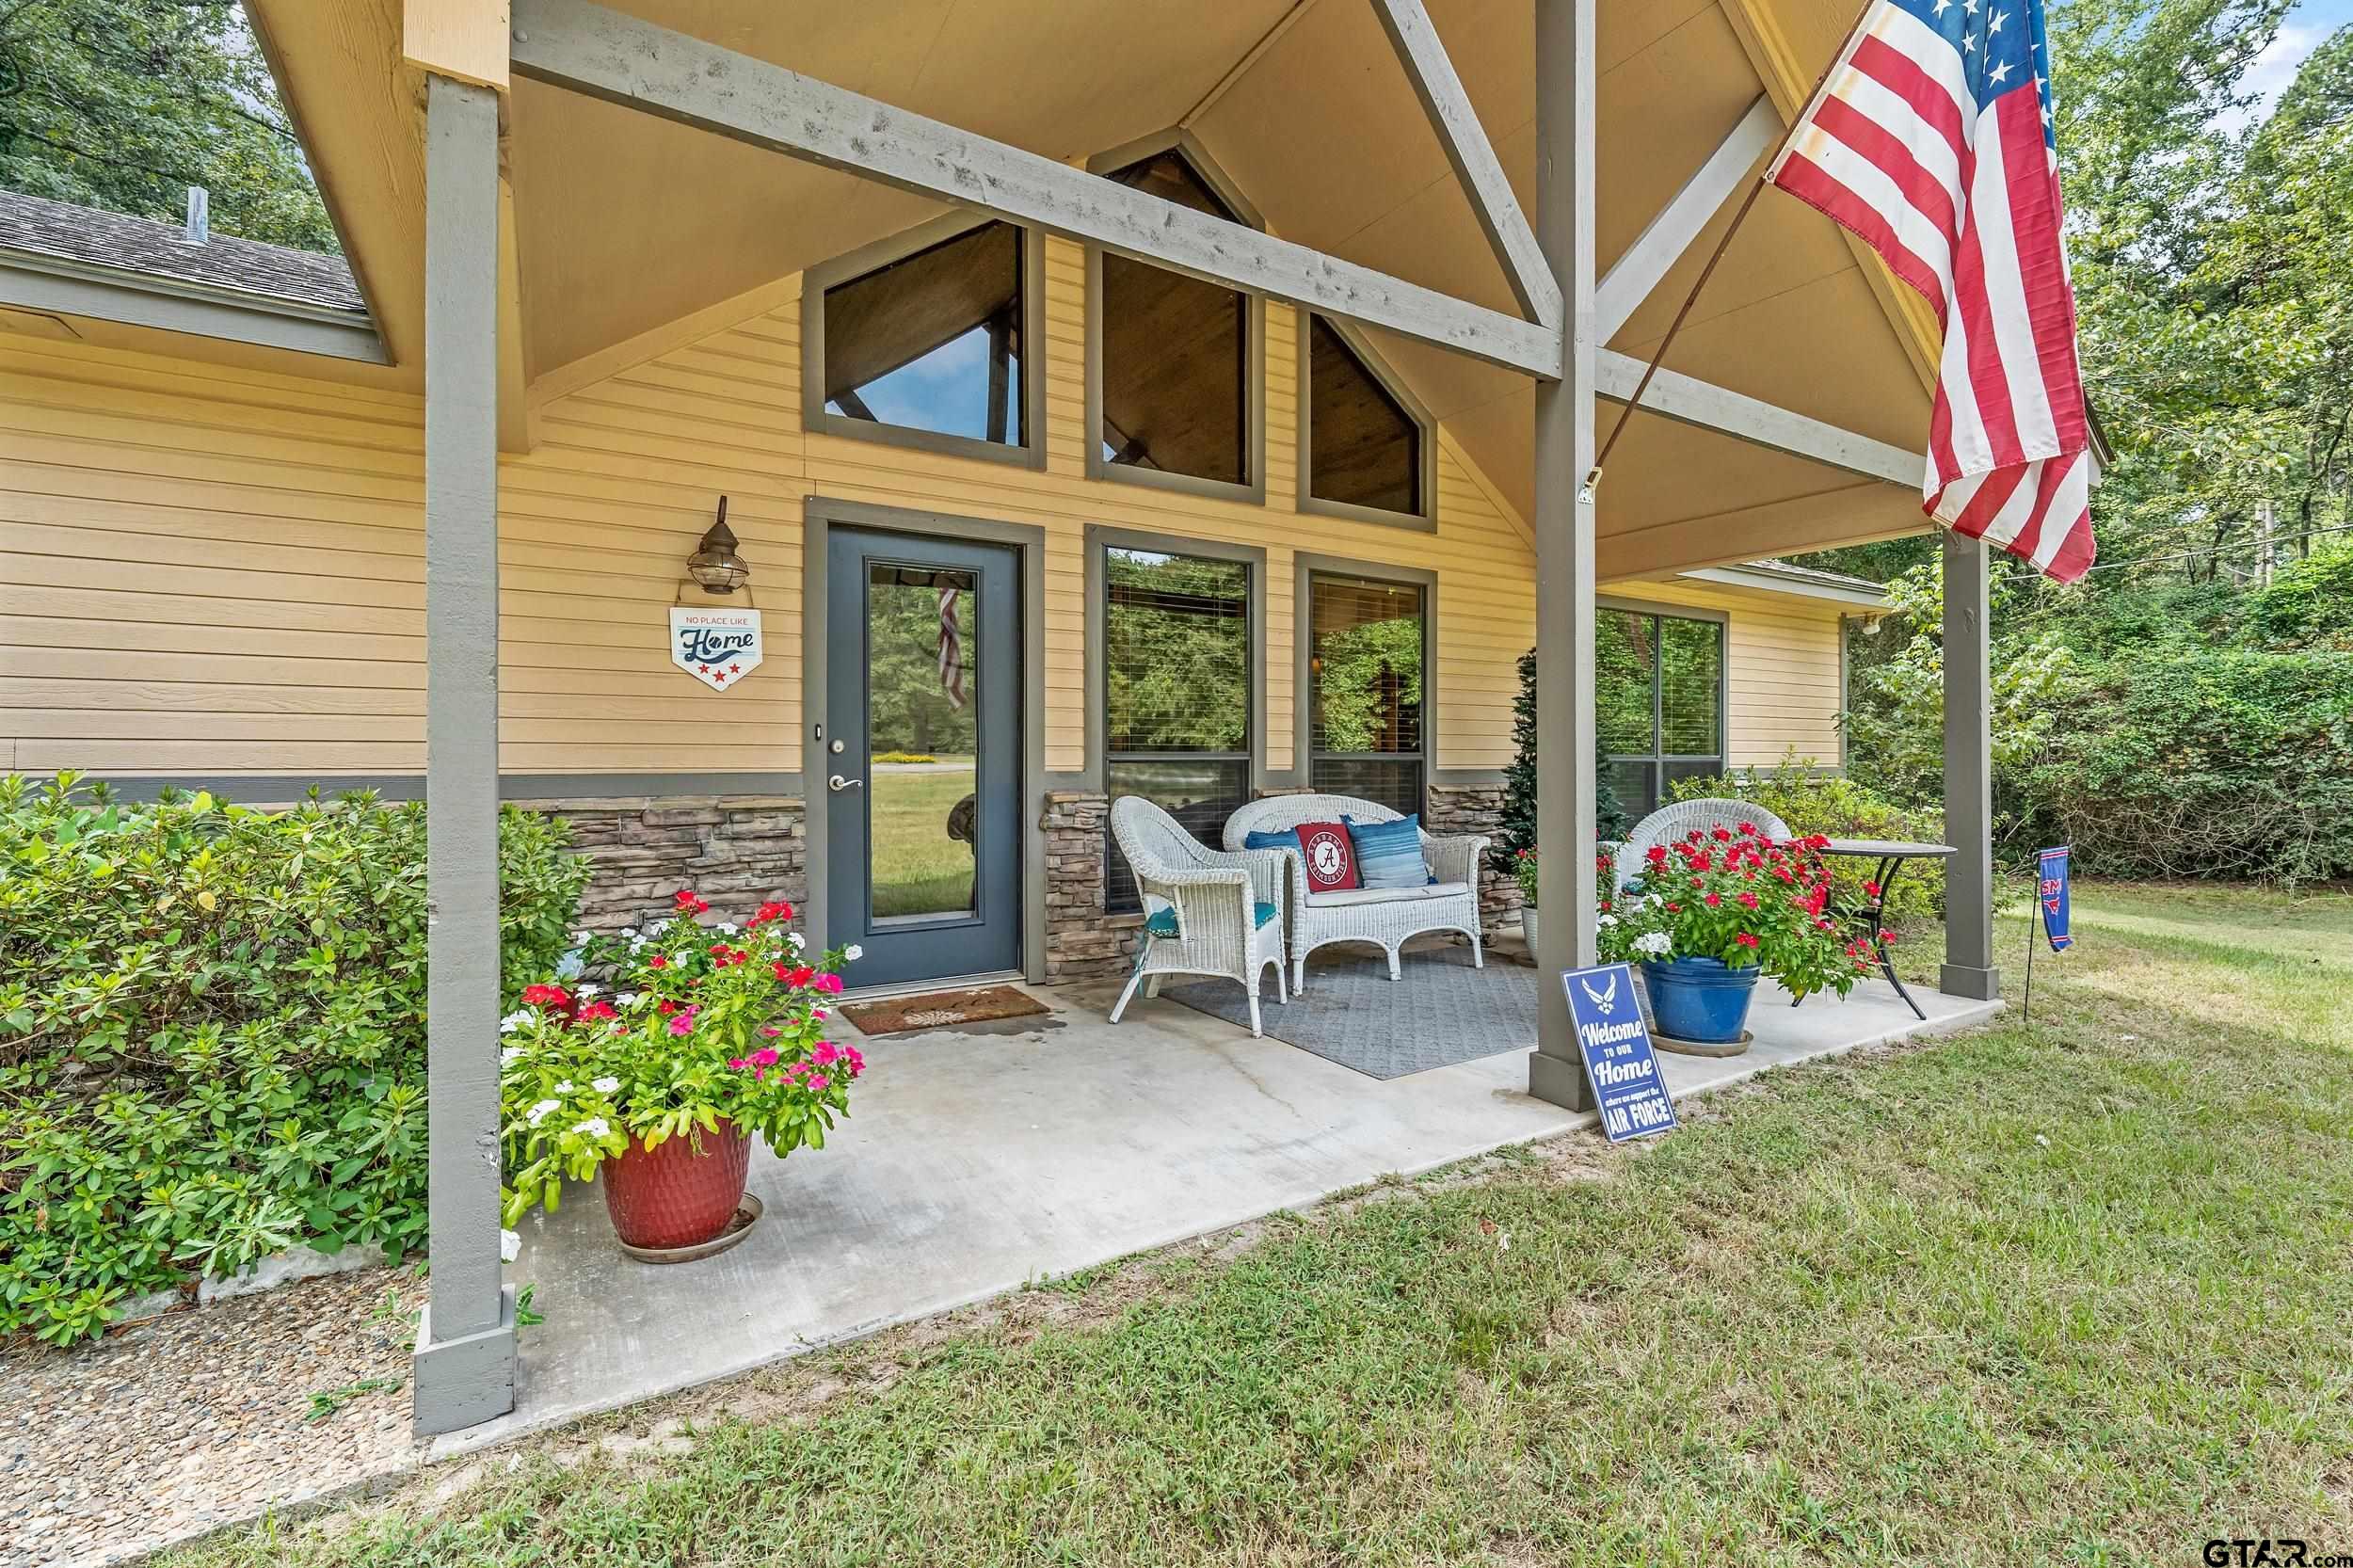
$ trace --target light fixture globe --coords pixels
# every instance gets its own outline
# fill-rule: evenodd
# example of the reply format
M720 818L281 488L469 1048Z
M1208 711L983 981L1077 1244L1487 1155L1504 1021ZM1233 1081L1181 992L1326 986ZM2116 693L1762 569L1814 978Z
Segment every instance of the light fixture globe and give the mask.
M726 523L728 501L723 495L719 503L717 520L704 535L687 563L689 575L709 594L729 595L749 580L749 567L737 552L738 541Z

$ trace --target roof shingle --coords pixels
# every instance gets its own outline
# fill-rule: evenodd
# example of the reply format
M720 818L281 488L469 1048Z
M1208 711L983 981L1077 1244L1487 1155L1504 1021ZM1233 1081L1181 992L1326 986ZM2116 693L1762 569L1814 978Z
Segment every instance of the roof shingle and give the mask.
M366 303L342 257L216 234L200 245L187 243L181 226L0 190L0 252L14 251L254 296L262 298L366 316Z

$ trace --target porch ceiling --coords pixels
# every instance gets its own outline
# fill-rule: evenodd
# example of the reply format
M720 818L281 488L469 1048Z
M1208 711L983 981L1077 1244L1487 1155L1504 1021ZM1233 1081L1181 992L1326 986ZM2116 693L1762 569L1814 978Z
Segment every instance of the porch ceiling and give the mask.
M637 16L1034 152L1073 162L1183 121L1282 237L1508 312L1512 292L1382 27L1366 0L1031 0L1017 8L945 0L613 0ZM538 377L936 214L927 200L529 81L515 83L509 122L528 373ZM1673 369L1913 451L1925 440L1924 347L1905 341L1887 307L1887 285L1823 217L1769 193L1727 257L1674 350ZM1596 252L1607 269L1769 88L1786 112L1848 23L1844 0L1602 0ZM253 0L395 358L413 366L422 330L421 184L405 86L386 91L382 60L398 53L399 0ZM1606 568L1611 537L1744 508L1752 520L1792 515L1757 509L1835 489L1860 535L1916 531L1917 502L1904 491L1642 414L1613 459L1600 506ZM1532 386L1524 376L1379 332L1374 344L1523 516L1533 513ZM1534 202L1533 0L1429 0L1434 22L1523 205ZM1646 357L1729 215L1724 211L1630 318L1610 346ZM1804 547L1758 521L1712 559Z

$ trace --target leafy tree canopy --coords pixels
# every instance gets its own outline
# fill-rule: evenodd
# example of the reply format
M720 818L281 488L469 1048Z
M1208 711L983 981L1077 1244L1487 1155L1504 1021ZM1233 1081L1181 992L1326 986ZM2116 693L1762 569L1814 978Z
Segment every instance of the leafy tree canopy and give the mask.
M211 193L211 221L221 232L313 250L335 251L337 239L266 68L235 0L0 0L0 185L39 197L166 220L184 215L187 186L203 185Z

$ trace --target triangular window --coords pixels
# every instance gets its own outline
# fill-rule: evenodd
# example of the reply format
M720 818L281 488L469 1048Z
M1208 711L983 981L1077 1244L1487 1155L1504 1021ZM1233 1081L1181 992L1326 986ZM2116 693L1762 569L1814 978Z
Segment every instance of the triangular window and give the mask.
M1334 327L1321 316L1309 317L1308 492L1315 500L1409 516L1424 516L1422 425Z
M1026 444L1024 378L1029 368L1022 340L1023 232L1015 225L993 220L824 290L823 300L824 406L828 412L860 421L1016 446Z
M1233 485L1249 484L1248 440L1249 302L1241 293L1119 255L1106 253L1101 260L1101 456L1107 465L1144 469ZM1233 223L1241 221L1180 152L1171 148L1110 174L1109 179Z

